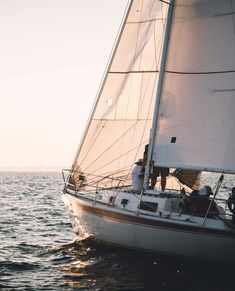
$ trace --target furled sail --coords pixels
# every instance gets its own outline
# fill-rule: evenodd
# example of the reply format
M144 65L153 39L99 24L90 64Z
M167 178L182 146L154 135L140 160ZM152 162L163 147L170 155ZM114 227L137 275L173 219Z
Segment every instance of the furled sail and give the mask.
M157 130L154 144L153 159L157 165L179 168L194 169L209 171L235 173L235 115L234 111L235 105L235 0L175 0L169 40L162 92L160 102Z
M80 147L74 161L70 179L75 185L77 190L85 187L86 190L93 190L97 187L100 188L127 185L130 183L128 176L133 165L137 159L142 158L145 144L149 142L149 133L152 122L153 106L155 99L160 57L162 48L162 41L165 25L165 19L168 7L164 1L148 0L135 0L130 2L126 16L101 88Z
M181 184L185 185L194 190L198 190L200 186L201 172L201 171L181 169L175 169L172 174L172 176L176 177Z

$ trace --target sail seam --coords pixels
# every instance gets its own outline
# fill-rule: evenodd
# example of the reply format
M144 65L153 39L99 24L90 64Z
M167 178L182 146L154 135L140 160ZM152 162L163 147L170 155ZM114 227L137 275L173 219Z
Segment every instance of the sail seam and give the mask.
M193 75L199 75L214 74L219 74L234 73L235 71L235 70L219 71L215 71L199 72L187 72L173 71L165 70L166 73L175 74Z
M198 72L191 72L175 71L165 70L166 73L175 74L183 74L187 75L202 74L202 75L207 74L219 74L234 73L235 71L235 70L220 71L216 71ZM134 73L132 74L139 73L159 73L159 70L149 70L143 71L144 70L140 71L128 71L124 72L120 71L114 72L116 71L110 71L109 74L129 74Z
M214 17L218 17L230 15L234 15L235 13L235 12L231 11L233 12L223 13L219 14L215 14Z
M166 20L163 18L157 18L153 19L139 21L129 21L125 23L129 24L139 24L152 22Z
M218 71L214 71L198 72L189 72L177 71L165 70L166 73L175 74L194 75L199 74L197 75L214 74L219 74L234 73L235 71L235 70ZM125 71L127 72L121 71L110 71L109 74L134 74L143 73L141 74L148 73L159 73L159 70L149 70L133 71L129 70L131 71Z
M114 159L113 159L107 163L104 164L95 169L91 172L88 174L91 175L95 176L95 174L93 174L100 170L104 168L111 163L115 162L116 161L121 158L125 157L126 156L131 152L137 148L138 148L138 144L137 146L131 149L125 153L120 155ZM125 171L125 169L129 169L131 166L132 165L127 165L127 166L112 173L112 175L114 175L121 171ZM99 175L98 177L104 177L104 174L106 176L105 177L110 176L109 172L107 172L105 173L104 172L102 176ZM85 172L88 168L89 170L89 166L94 164L94 163L96 160L90 164L85 170ZM141 144L145 144L147 142L145 141ZM128 173L129 175L129 170Z
M151 121L153 119L149 118L145 118L141 119L140 118L136 118L130 119L132 118L127 119L123 119L115 118L111 119L113 118L102 119L104 118L94 118L91 120L98 121L111 121L113 120L118 121L116 120L121 121L149 121L147 120Z
M156 70L149 70L145 71L143 70L141 71L128 71L124 72L120 71L114 72L116 71L110 71L109 74L124 74L139 73L157 73L160 71Z

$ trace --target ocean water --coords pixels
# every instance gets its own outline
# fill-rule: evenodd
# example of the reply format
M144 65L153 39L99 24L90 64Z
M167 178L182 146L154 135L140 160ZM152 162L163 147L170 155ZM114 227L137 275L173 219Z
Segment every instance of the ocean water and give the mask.
M0 175L0 207L1 211L0 220L0 290L161 290L186 290L199 291L235 290L234 276L235 268L230 266L185 261L173 258L139 253L96 243L90 239L80 240L74 236L68 217L60 196L60 192L62 188L62 175L58 173L2 173ZM221 190L225 192L234 185L234 178L228 178L225 186ZM208 175L205 179L206 183L215 184L215 177Z

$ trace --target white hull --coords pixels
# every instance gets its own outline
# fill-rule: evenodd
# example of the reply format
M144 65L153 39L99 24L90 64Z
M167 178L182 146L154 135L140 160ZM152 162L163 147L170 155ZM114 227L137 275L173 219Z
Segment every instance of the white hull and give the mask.
M220 262L231 263L235 263L235 232L224 224L221 220L208 219L204 223L204 218L198 217L194 219L186 215L182 215L171 213L171 217L157 216L149 214L130 211L120 207L113 207L102 202L94 202L79 195L63 194L63 200L69 211L71 220L76 233L82 229L88 233L93 235L97 240L107 243L154 253L160 253L177 256L186 257L198 260L216 261Z

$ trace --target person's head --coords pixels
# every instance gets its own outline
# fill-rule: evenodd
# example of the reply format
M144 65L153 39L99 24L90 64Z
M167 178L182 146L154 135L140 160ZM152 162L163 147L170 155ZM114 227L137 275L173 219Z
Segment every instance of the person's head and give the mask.
M232 190L232 194L235 194L235 187L233 187Z
M201 196L206 196L210 197L208 196L213 195L213 192L210 186L206 185L207 186L202 186L204 187L200 188L199 193Z

